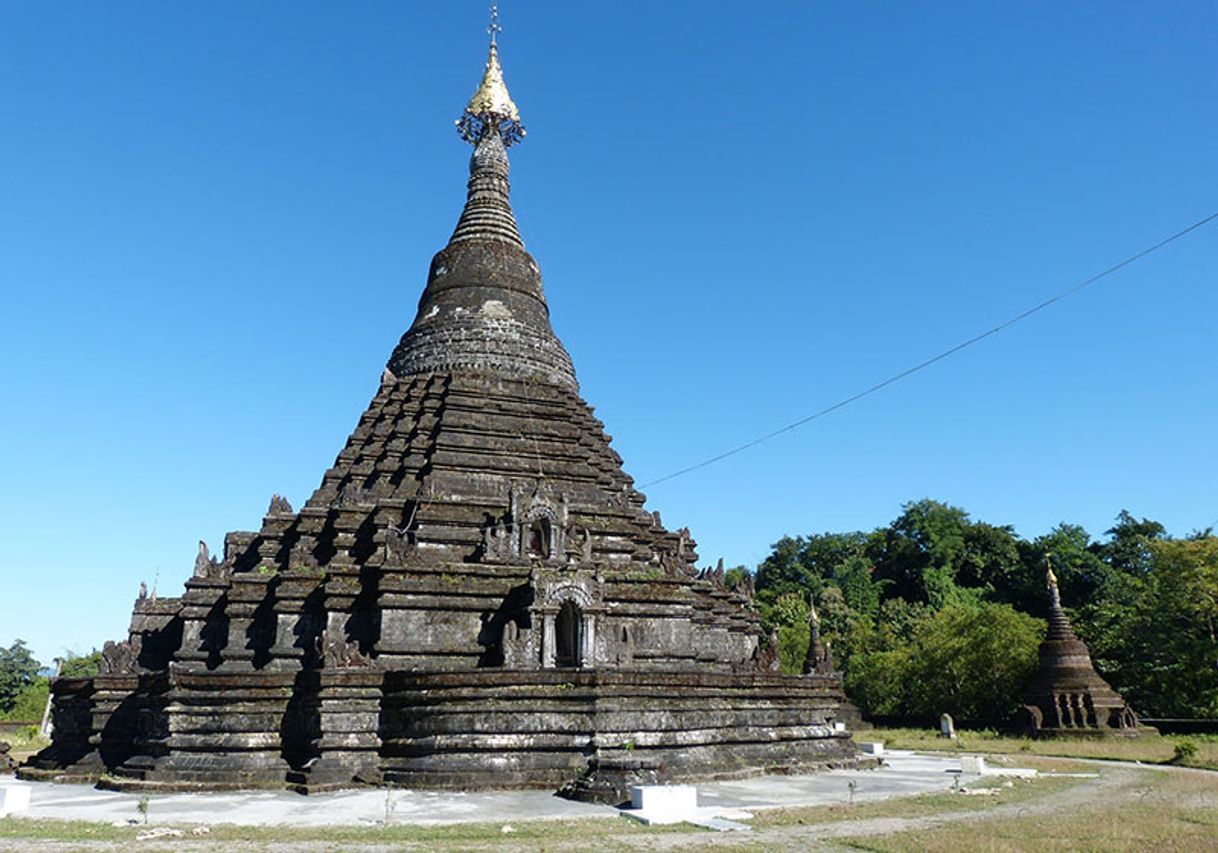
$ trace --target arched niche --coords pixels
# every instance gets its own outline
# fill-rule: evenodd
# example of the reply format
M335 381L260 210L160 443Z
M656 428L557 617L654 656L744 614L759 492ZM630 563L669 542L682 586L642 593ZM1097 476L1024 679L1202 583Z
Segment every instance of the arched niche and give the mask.
M584 617L580 607L573 599L568 599L559 606L555 621L555 667L579 667L582 663L583 653L582 644L584 629L583 621Z
M537 559L548 560L553 552L553 525L548 517L543 514L531 520L524 532L525 536L525 553L528 557Z
M542 668L588 668L597 666L596 635L598 614L603 613L603 609L592 594L579 583L567 581L544 591L544 604L538 609L542 617L541 658Z

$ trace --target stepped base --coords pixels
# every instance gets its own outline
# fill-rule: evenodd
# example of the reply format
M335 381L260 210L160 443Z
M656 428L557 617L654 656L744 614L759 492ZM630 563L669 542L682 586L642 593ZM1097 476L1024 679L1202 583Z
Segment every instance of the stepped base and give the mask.
M851 714L837 678L770 674L603 670L476 670L457 672L410 672L364 669L351 673L320 672L307 679L275 673L170 673L167 693L124 698L142 724L119 751L105 749L107 734L83 729L92 716L81 701L81 743L102 745L84 753L46 750L21 770L25 779L95 782L102 788L124 791L227 791L245 789L286 789L306 793L373 785L466 790L523 788L562 789L566 796L596 802L623 802L631 785L867 766L875 761L860 756L838 713Z

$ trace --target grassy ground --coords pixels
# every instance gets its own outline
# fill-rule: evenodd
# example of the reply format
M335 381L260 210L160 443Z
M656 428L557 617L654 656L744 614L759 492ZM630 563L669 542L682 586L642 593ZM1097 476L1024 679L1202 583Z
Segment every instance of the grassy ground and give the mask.
M465 823L436 826L349 826L345 827L237 826L219 824L198 832L189 825L179 825L182 835L140 843L140 850L181 849L260 849L301 847L334 850L369 848L464 850L518 848L545 850L602 849L618 838L636 836L641 838L669 833L699 834L705 831L686 825L651 827L619 818L560 821L527 821L507 823ZM70 848L75 844L80 849L107 849L112 843L116 850L136 842L139 835L162 826L158 824L122 826L91 822L0 818L0 849L29 849L37 841Z
M0 735L0 740L9 743L11 747L10 756L18 763L49 745L50 740L37 734L36 729L33 733L19 730L15 732L11 732Z
M921 817L959 811L984 811L997 806L1031 801L1082 784L1085 780L1070 778L1005 779L996 776L965 787L967 791L987 791L984 795L953 792L926 794L880 801L824 806L759 810L750 824L756 829L801 825L808 825L879 818L904 818Z
M959 752L980 752L1136 761L1218 770L1218 737L1211 735L1173 736L1145 736L1136 738L1082 739L1055 739L1037 740L999 735L992 731L960 731L955 741L940 738L935 731L920 729L878 729L859 733L858 739L866 741L881 741L891 748ZM1179 752L1190 753L1189 743L1195 751L1184 757L1179 757Z
M1138 851L1194 851L1218 849L1218 776L1148 771L1136 772L1130 782L1080 807L1019 815L981 816L974 819L909 830L877 837L851 839L842 845L849 849L903 853L907 851L932 851L948 853L955 851Z
M265 850L322 851L343 850L513 851L712 850L722 853L781 850L960 851L1175 851L1218 849L1218 774L1173 767L1100 765L1034 755L1019 748L1029 742L965 734L963 747L991 754L991 762L1065 773L1087 772L1079 776L1042 775L1033 780L986 778L974 786L981 794L946 792L876 802L756 811L750 833L712 833L686 825L652 828L619 818L566 821L530 821L439 826L271 827L214 826L199 835L188 825L180 826L181 836L137 840L149 827L9 818L0 820L0 850L45 851L73 850L90 851L163 850L208 852ZM1171 757L1171 740L1157 752L1130 752L1130 743L1118 743L1097 757L1136 759ZM919 746L924 733L883 732L894 746ZM1069 751L1073 744L1059 741L1054 744Z

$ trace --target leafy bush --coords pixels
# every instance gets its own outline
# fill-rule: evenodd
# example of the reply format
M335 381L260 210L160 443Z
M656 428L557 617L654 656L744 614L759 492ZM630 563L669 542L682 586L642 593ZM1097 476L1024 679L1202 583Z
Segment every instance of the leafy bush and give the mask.
M1196 743L1189 739L1184 739L1175 743L1173 756L1171 760L1172 763L1183 763L1188 761L1196 756L1198 752L1198 747Z

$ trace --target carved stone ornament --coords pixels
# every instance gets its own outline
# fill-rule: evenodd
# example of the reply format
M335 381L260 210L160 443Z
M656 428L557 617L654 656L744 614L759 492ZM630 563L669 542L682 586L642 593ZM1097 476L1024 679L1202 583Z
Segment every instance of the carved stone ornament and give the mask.
M483 560L490 562L510 562L517 556L513 546L517 540L514 534L515 525L510 525L505 519L501 519L494 524L483 529Z
M292 515L294 511L289 501L280 494L277 493L272 496L267 513L269 515Z
M106 641L103 646L100 667L101 675L120 675L138 672L138 655L131 645L129 641L118 642Z
M198 551L195 562L193 575L197 578L218 578L221 574L220 563L211 555L205 542L201 539L198 544Z
M590 563L593 558L593 541L590 531L581 525L573 524L568 527L564 537L566 541L566 557L568 563Z
M400 566L405 565L415 554L417 545L413 536L406 527L399 528L391 524L386 526L385 541L385 561L387 565Z
M780 662L778 650L778 641L777 634L772 631L768 637L768 643L758 645L753 654L753 664L755 670L763 672L778 672L780 668Z
M358 644L348 642L345 633L341 631L334 632L326 631L321 641L323 646L322 653L323 663L326 668L368 668L374 665L371 659L359 651Z
M509 620L504 624L501 642L501 647L503 655L503 667L510 669L517 669L536 668L538 659L538 651L536 647L536 632L523 628L514 620Z
M722 590L726 590L726 575L722 560L720 560L715 568L706 568L699 571L696 576L698 579L706 581L711 584L717 589Z
M691 539L691 535L688 527L682 527L678 532L677 557L684 561L688 559L688 552Z

